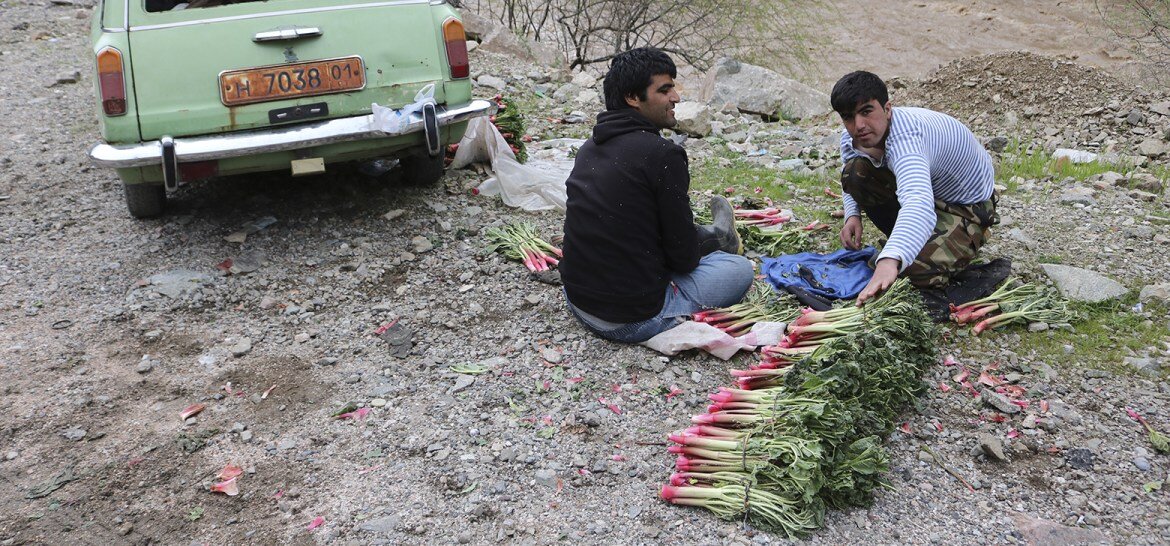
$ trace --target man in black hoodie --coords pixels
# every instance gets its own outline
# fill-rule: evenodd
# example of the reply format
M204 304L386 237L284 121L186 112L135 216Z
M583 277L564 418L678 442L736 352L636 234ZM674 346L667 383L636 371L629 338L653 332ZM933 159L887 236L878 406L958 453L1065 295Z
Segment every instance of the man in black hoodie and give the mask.
M668 55L654 48L639 48L615 56L603 83L607 111L600 113L591 138L580 148L567 183L567 209L564 230L564 256L559 266L569 309L584 326L607 340L639 343L675 326L700 309L727 306L740 301L752 283L754 272L750 261L738 254L741 249L730 204L720 196L712 199L713 226L695 226L690 206L688 161L685 149L660 136L660 130L675 126L674 106L680 99L674 88L675 65Z

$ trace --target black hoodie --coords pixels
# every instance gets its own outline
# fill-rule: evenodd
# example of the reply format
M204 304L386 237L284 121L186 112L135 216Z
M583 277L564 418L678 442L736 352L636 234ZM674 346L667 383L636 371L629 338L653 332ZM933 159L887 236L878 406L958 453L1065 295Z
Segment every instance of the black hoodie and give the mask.
M600 113L592 137L578 151L574 168L567 181L567 209L564 227L564 257L559 266L568 299L576 307L600 319L618 323L638 322L653 317L662 309L666 289L673 273L688 273L698 266L700 257L688 194L689 177L687 156L683 148L663 138L654 124L632 108Z

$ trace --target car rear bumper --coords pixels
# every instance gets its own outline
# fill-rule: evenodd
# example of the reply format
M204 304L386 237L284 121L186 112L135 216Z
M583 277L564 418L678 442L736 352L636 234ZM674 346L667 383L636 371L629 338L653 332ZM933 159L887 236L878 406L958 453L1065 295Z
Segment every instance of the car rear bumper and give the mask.
M422 113L415 113L401 130L393 133L384 132L373 127L373 114L313 123L274 127L268 129L216 135L173 138L174 162L179 163L205 161L308 148L335 143L392 137L425 131ZM164 147L161 140L127 145L96 144L88 153L97 166L112 168L128 168L158 165L164 161ZM449 125L496 113L496 104L486 100L473 100L467 104L435 108L438 126Z

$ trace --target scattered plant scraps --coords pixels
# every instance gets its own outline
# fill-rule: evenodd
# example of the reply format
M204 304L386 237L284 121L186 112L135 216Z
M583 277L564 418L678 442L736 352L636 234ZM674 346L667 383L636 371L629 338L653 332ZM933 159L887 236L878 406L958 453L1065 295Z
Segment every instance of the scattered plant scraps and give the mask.
M271 386L261 394L261 400L263 400L267 398L277 386L278 385L274 384Z
M551 266L558 266L558 260L563 254L561 250L542 239L533 225L526 222L512 223L499 228L489 228L485 232L490 241L488 252L499 252L510 258L520 261L531 271L536 272L549 270Z
M371 411L371 408L367 407L362 407L355 410L339 414L335 416L335 419L342 420L355 420L357 421L364 420Z
M203 517L205 510L202 506L198 506L191 509L186 517L187 520L193 522L197 521Z
M905 279L896 282L884 295L863 308L836 309L818 314L806 309L782 345L770 347L763 360L748 370L731 370L739 387L723 387L711 395L707 413L692 417L693 426L670 435L677 471L659 495L673 504L704 507L723 519L745 519L761 530L780 532L791 538L803 537L824 524L825 510L870 504L877 489L887 487L888 454L881 448L881 439L894 430L899 413L927 387L918 379L936 360L934 345L935 329L916 294Z
M1125 412L1133 419L1139 423L1146 429L1151 446L1160 453L1166 454L1170 454L1170 437L1154 429L1136 410L1127 407Z
M452 372L469 375L477 375L486 373L492 370L488 367L476 364L465 364L463 365L458 365L450 366L449 368Z
M239 476L243 474L242 468L238 466L229 463L217 474L216 478L222 480L228 480Z
M191 405L187 407L181 412L180 417L182 421L186 421L187 419L196 415L203 411L206 407L205 405L200 403L196 403Z
M306 527L309 532L313 531L325 523L325 519L319 515L311 521Z
M237 479L237 476L223 481L215 483L210 486L210 492L222 493L228 496L235 496L239 494Z

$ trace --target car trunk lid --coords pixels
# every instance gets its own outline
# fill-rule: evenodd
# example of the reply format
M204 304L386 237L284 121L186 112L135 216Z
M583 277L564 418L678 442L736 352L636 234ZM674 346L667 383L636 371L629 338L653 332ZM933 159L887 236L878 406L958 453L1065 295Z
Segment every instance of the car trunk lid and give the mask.
M167 135L175 137L252 129L273 124L368 114L373 103L398 107L411 101L418 90L429 83L436 83L436 101L443 102L444 59L440 32L433 20L428 1L298 0L275 0L151 13L141 11L132 14L130 33L131 60L141 136L145 141ZM391 47L374 46L379 39L402 45Z

